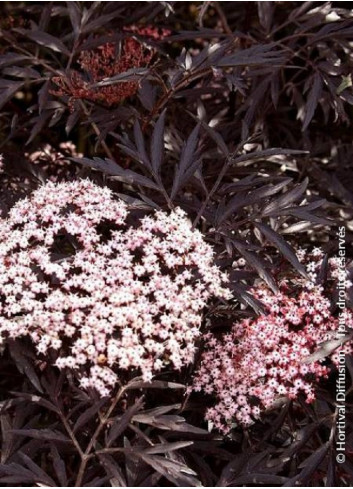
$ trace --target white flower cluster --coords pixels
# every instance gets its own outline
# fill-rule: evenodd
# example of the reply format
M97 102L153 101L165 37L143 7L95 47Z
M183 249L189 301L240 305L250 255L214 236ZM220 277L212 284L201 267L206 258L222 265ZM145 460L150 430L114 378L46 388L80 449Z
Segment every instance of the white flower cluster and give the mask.
M213 251L199 231L193 230L183 211L178 209L168 214L158 211L152 216L143 218L136 226L128 226L126 220L128 213L125 202L115 200L109 188L102 188L87 180L66 183L48 183L14 206L7 218L0 221L0 340L4 342L8 338L30 337L39 353L45 355L49 350L57 352L56 366L78 370L82 387L94 387L103 395L107 395L116 382L120 369L137 369L146 381L168 364L178 369L193 360L204 306L213 297L230 298L230 291L223 285L228 279L214 264Z

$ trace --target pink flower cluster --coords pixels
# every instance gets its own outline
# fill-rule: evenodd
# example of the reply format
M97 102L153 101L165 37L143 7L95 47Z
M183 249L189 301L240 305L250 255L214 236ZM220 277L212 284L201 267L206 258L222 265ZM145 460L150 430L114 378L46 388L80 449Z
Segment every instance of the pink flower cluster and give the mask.
M253 294L264 304L267 314L254 319L245 319L235 324L230 332L219 339L209 332L206 339L206 348L202 356L202 361L191 390L202 391L217 398L216 405L207 411L206 417L219 430L227 432L234 421L244 425L249 425L259 418L262 411L269 408L281 397L295 399L302 393L309 404L315 399L314 383L327 376L330 368L320 360L312 361L308 357L319 349L319 345L326 340L335 339L339 320L331 315L330 302L325 296L323 287L314 284L322 261L322 252L317 247L311 256L301 251L299 254L306 265L310 280L305 281L301 278L284 279L280 284L280 292L275 294L266 287L260 286L253 290ZM351 311L346 311L346 328L353 328L353 316ZM337 277L337 262L332 258L330 279ZM346 343L343 347L346 353L352 353L352 344Z
M87 180L66 183L49 183L36 190L29 198L19 201L11 210L8 217L0 221L0 337L3 343L8 338L30 337L39 354L57 353L56 365L60 368L77 369L82 387L93 387L102 395L107 395L118 379L119 369L133 369L148 381L166 365L179 369L193 360L204 306L213 297L230 298L230 291L223 285L228 278L214 264L213 251L199 231L193 230L183 211L178 209L168 214L161 212L143 218L134 225L127 225L127 218L131 219L125 203L114 199L110 189L102 188Z

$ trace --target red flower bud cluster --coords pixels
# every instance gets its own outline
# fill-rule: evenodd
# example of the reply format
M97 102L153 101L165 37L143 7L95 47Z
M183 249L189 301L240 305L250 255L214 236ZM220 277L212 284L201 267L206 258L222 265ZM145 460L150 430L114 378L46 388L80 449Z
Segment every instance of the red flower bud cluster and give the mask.
M155 53L153 48L145 45L139 38L128 37L120 44L113 42L108 42L92 50L82 51L78 61L81 71L72 71L69 81L66 77L53 77L52 80L60 89L50 91L56 96L70 96L70 107L76 99L83 99L92 101L108 107L116 105L137 92L139 85L137 80L117 82L106 86L93 86L104 80L126 72L134 68L148 67ZM145 36L156 40L165 37L169 32L151 27L140 28L133 26L127 29L131 34L135 33L139 36Z

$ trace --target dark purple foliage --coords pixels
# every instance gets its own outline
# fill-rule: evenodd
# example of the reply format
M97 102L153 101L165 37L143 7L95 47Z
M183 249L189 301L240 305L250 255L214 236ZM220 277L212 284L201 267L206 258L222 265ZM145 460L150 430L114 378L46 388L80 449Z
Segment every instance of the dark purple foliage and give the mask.
M2 2L0 9L0 152L4 157L4 171L0 173L0 209L4 216L15 202L50 177L71 179L85 177L111 187L138 215L157 209L183 208L216 250L218 264L230 274L232 291L243 307L216 302L207 313L208 328L225 330L241 316L257 314L263 307L249 292L253 282L260 277L275 291L277 276L291 267L306 275L295 254L295 247L320 246L330 255L337 250L336 226L347 224L347 251L352 258L353 176L352 117L353 13L341 2ZM1 355L0 398L0 486L201 486L352 486L353 477L353 451L348 449L346 463L338 465L335 459L335 378L331 378L320 387L316 403L288 402L269 412L249 429L234 428L228 438L207 430L203 415L208 400L200 395L185 396L194 366L175 374L168 371L149 384L129 377L112 399L99 399L96 393L78 390L74 376L64 374L36 356L30 344L11 342ZM117 57L123 56L131 39L140 56L138 64L116 69L113 75L96 81L80 64L82 53L91 53L95 60L106 46L115 48ZM54 164L34 164L29 156L46 144L58 152L61 143L72 139L79 155L65 154L67 169L59 176ZM353 360L347 358L347 447L353 446L352 402ZM243 272L231 267L242 256L248 265ZM76 79L94 98L82 95L72 84Z

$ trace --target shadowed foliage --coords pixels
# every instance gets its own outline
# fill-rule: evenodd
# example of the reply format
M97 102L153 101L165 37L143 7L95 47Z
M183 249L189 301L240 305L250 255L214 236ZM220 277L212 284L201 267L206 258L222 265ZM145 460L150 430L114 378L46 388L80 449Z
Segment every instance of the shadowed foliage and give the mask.
M74 2L32 2L1 2L0 10L0 212L4 219L15 202L49 180L57 182L87 178L110 189L129 206L131 223L159 209L167 212L179 206L215 251L216 264L229 275L233 301L214 301L204 312L202 332L227 333L235 322L264 313L264 306L250 291L261 280L276 294L279 280L294 270L305 277L306 271L296 254L298 248L320 247L328 257L337 254L337 226L346 226L347 271L352 275L353 183L352 109L353 17L345 2ZM201 337L194 364L177 371L165 370L148 383L133 374L123 373L111 397L101 399L94 390L80 390L74 373L54 367L51 356L39 356L30 342L15 340L1 346L0 367L0 485L5 486L214 486L352 486L353 475L353 427L352 420L353 360L347 355L346 390L346 461L338 465L335 451L336 427L335 372L318 384L316 401L308 406L302 398L277 404L247 429L236 426L225 436L212 429L203 416L213 401L200 393L186 394L204 347ZM56 258L69 254L70 237L64 237ZM331 292L332 314L337 314L337 290ZM353 307L353 288L347 288L347 307ZM324 262L320 275L321 283L326 280Z

